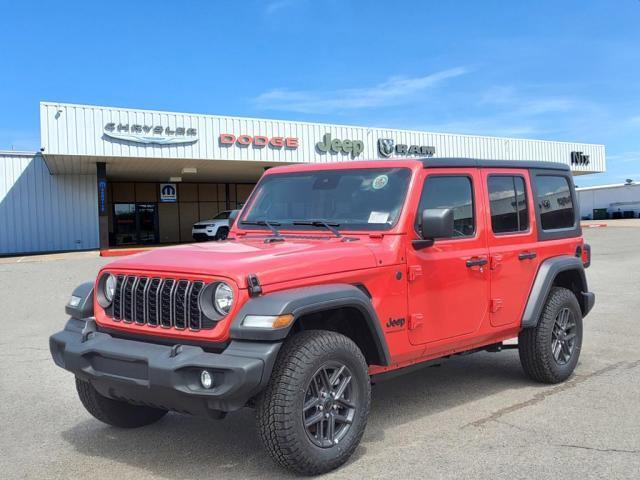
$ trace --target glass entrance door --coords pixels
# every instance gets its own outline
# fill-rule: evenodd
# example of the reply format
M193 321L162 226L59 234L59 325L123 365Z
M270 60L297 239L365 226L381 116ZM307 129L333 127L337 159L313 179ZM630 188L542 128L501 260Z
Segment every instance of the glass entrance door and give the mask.
M136 211L138 234L138 243L146 244L157 243L158 241L158 225L157 204L136 204Z
M153 203L114 203L114 240L116 246L139 244L150 244L158 242L158 215L157 204Z

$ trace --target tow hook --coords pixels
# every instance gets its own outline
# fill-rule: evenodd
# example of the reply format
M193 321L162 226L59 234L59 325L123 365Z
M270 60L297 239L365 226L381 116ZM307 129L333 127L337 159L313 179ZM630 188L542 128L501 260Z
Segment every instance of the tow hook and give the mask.
M182 344L176 344L172 346L169 354L169 358L173 358L177 356L182 350Z
M85 343L91 336L91 335L97 331L95 320L91 319L86 321L81 333L81 343Z

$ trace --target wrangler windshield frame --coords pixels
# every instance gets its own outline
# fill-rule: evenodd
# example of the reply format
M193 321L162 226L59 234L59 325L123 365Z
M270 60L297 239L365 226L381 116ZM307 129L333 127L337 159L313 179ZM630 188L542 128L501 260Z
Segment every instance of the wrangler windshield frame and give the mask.
M324 170L314 170L266 175L259 181L247 202L237 226L244 230L264 230L268 228L250 223L266 220L281 223L280 230L320 230L316 225L294 225L294 222L309 220L325 222L334 225L338 231L386 231L392 229L400 219L407 197L412 174L411 169L404 167L382 167Z

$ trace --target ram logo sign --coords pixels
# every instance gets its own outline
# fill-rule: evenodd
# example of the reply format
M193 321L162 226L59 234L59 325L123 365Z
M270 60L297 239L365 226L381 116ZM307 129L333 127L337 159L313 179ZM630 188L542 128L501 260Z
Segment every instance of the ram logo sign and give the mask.
M160 202L173 203L177 202L177 189L175 183L161 183L160 186Z

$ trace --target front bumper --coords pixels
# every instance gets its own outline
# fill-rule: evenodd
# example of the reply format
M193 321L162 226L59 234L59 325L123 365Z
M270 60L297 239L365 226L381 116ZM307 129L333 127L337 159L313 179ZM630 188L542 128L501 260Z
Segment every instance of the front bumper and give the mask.
M205 231L199 230L198 231L194 231L192 232L192 236L195 240L199 241L203 241L212 240L215 238L215 233L210 234Z
M233 411L242 407L265 386L269 379L281 342L232 341L222 353L210 353L197 346L183 345L179 347L118 338L103 332L93 331L93 320L84 321L71 318L64 329L50 337L50 350L56 364L84 380L88 381L103 395L114 399L197 415L217 416L221 412ZM212 389L204 389L199 383L200 373L203 369L209 370L215 380Z

